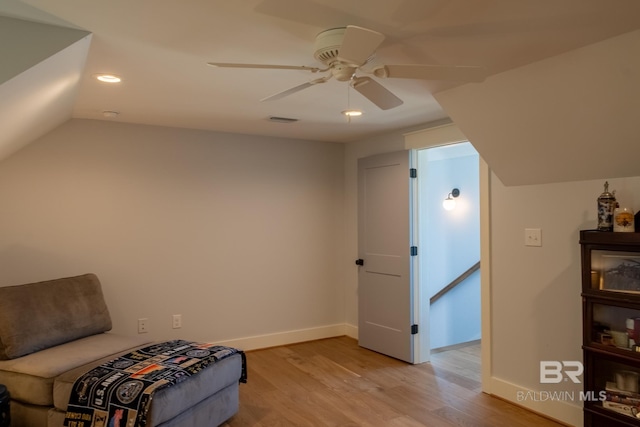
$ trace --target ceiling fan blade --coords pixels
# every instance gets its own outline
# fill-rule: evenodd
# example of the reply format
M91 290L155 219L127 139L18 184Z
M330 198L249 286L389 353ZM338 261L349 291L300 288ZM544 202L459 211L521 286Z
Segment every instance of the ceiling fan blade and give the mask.
M401 78L431 80L463 81L467 82L481 82L486 79L487 73L485 67L475 66L455 66L433 65L387 65L373 69L373 73L376 77L387 78Z
M350 25L346 27L342 43L338 51L338 60L354 66L362 66L374 54L376 50L384 40L385 36L379 32L356 26Z
M370 77L355 77L352 82L352 87L357 91L383 110L387 110L403 104L403 101Z
M209 62L206 64L213 67L228 68L235 68L258 69L277 69L298 70L311 71L311 72L326 71L315 67L299 66L279 65L257 64L230 63L225 63Z
M325 82L331 78L331 75L329 75L324 77L310 81L275 94L269 96L260 100L261 101L271 101L280 99L292 94L300 91L317 84Z

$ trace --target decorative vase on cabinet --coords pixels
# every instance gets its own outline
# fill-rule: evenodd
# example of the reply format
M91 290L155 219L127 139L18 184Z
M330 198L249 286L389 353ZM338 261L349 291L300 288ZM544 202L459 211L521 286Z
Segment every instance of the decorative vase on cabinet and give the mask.
M612 426L640 426L640 233L619 233L590 230L581 230L580 235L582 270L584 388L585 395L598 397L584 401L584 425L589 427Z

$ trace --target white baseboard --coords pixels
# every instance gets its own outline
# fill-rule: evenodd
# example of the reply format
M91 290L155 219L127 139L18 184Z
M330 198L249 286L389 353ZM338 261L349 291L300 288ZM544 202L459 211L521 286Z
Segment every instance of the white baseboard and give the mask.
M491 376L491 383L488 391L495 396L542 415L553 419L570 426L583 426L583 409L577 392L574 396L575 400L568 399L573 396L559 396L568 398L566 399L551 399L550 396L540 392L527 389L497 378Z
M314 328L305 329L255 336L218 342L215 344L233 347L246 351L266 348L291 344L314 340L342 336L347 335L348 324L338 324Z

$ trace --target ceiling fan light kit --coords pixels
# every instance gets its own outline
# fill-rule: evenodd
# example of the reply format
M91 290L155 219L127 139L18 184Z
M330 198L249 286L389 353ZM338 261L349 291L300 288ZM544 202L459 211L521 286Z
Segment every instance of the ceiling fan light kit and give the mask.
M318 34L315 39L313 57L325 65L326 69L304 66L257 64L223 63L212 62L207 64L215 67L300 70L314 72L329 72L329 74L264 98L260 101L270 101L280 99L320 83L324 83L333 78L339 81L346 81L358 92L382 110L387 110L402 105L403 101L371 77L355 75L359 72L371 74L378 78L399 78L429 80L447 80L469 82L481 82L486 78L486 72L482 67L470 66L449 66L420 64L398 65L381 65L370 71L360 68L369 63L386 37L379 32L361 27L350 25L345 27L328 29Z

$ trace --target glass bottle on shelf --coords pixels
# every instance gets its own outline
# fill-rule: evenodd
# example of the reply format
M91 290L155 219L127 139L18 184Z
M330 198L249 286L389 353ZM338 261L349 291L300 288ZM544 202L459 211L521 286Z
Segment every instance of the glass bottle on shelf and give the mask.
M600 231L613 231L613 217L614 211L617 206L616 199L614 193L609 192L609 185L607 180L604 185L604 192L597 198L598 212L598 224L597 229Z

